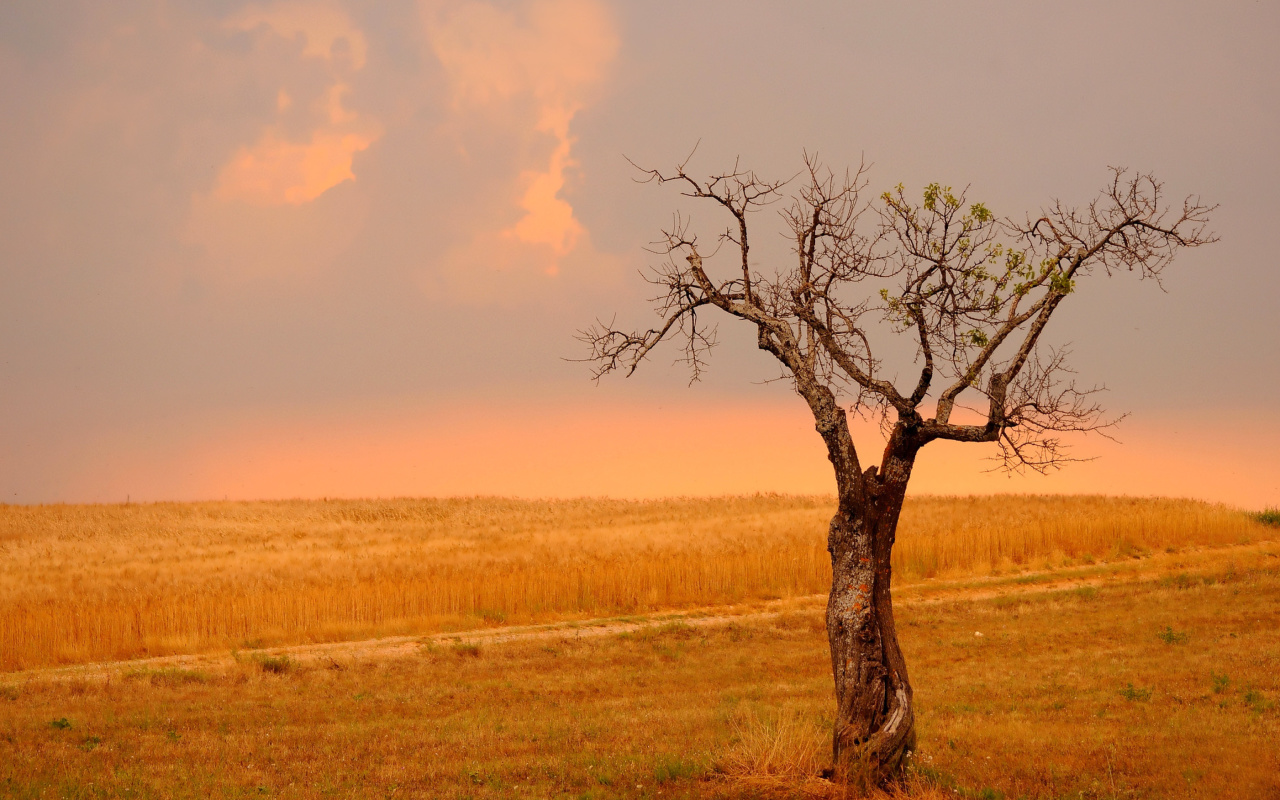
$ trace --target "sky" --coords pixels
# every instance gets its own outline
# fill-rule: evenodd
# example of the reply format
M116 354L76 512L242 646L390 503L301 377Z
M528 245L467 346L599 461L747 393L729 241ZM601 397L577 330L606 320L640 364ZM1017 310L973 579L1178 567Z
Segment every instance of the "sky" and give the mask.
M633 377L592 381L575 333L597 319L651 325L650 289L636 273L654 261L644 249L678 210L711 231L724 221L666 188L638 183L632 164L670 168L697 148L689 169L710 174L740 162L769 177L794 175L806 150L836 168L868 161L872 188L961 185L999 214L1019 217L1054 200L1087 204L1117 165L1157 174L1173 197L1194 194L1213 204L1218 244L1179 254L1161 286L1126 275L1087 281L1063 304L1046 337L1071 347L1079 381L1107 385L1106 407L1128 415L1111 440L1084 436L1072 452L1088 460L1044 477L993 474L985 447L936 442L920 455L913 492L1077 492L1195 497L1250 508L1280 505L1280 271L1271 256L1280 161L1280 6L1264 2L1032 3L696 2L593 0L369 0L16 2L0 4L0 151L7 157L0 187L0 502L23 503L480 494L643 497L751 492L831 492L835 483L809 414L747 332L724 323L708 376L691 386L674 350L662 351ZM879 460L876 428L855 424L864 462ZM778 221L766 212L755 220L761 241Z

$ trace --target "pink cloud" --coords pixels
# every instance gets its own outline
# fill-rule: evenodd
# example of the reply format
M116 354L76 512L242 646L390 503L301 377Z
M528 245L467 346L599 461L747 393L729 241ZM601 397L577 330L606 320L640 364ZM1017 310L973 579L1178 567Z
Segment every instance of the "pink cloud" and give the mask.
M453 124L463 127L473 118L514 130L525 143L550 136L555 143L544 161L528 165L512 178L511 202L523 212L516 224L506 227L491 226L445 260L467 264L491 263L494 252L511 252L496 240L503 239L532 247L533 253L511 253L506 261L533 261L542 272L557 274L562 258L576 249L586 234L570 203L561 195L568 171L577 165L570 152L574 141L570 133L571 121L605 79L620 42L607 8L598 0L530 0L519 5L517 11L505 11L488 2L428 2L422 3L430 45L449 77Z
M300 41L302 58L319 58L328 63L334 82L310 104L311 131L301 138L288 134L282 118L294 105L292 96L282 87L277 96L278 119L266 125L257 142L238 149L221 170L212 196L217 200L262 206L307 204L338 184L356 179L352 167L354 156L378 140L384 131L378 121L363 117L343 107L343 97L350 89L342 77L364 67L368 48L363 34L340 9L321 3L285 2L266 7L252 7L227 19L227 26Z

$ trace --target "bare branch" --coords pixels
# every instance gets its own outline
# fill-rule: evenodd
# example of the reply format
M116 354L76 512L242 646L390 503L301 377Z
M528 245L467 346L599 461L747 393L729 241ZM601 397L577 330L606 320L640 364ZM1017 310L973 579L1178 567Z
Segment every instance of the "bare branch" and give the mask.
M1077 390L1061 351L1041 350L1042 337L1057 307L1074 292L1076 281L1098 272L1133 271L1157 281L1178 251L1218 240L1206 227L1213 207L1189 196L1179 206L1165 202L1163 186L1153 176L1112 169L1109 184L1083 209L1056 202L1020 224L1001 217L949 187L931 183L916 201L900 185L868 202L862 195L867 185L867 166L836 174L806 152L802 172L784 181L766 180L736 162L730 170L699 179L690 173L687 159L669 173L637 167L644 182L676 186L682 196L727 213L729 223L710 252L700 246L687 216L679 212L652 251L664 259L647 277L660 291L653 301L662 323L643 331L625 332L600 322L583 333L596 379L614 370L630 374L663 340L678 339L693 381L700 377L716 333L699 314L722 313L755 326L758 346L773 355L810 406L840 476L858 464L842 408L886 420L891 447L908 456L933 439L996 443L1004 468L1042 471L1068 461L1066 435L1107 428L1092 390ZM752 267L749 230L758 211L782 200L785 186L796 185L780 215L793 256L767 275ZM874 342L887 331L915 340L918 372L908 392L900 391L881 365ZM951 414L966 392L985 398L986 418L976 425L953 424ZM842 483L842 496L871 490L865 478ZM925 420L920 408L934 396L934 416ZM734 265L726 270L719 266L722 249Z

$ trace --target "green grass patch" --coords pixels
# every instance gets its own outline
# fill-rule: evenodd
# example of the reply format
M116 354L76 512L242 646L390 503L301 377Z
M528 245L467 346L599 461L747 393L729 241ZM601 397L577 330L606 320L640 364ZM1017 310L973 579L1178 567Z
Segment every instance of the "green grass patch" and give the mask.
M1120 695L1131 702L1145 702L1150 700L1152 696L1152 690L1144 688L1135 687L1131 682L1120 690Z
M201 671L177 668L167 668L158 670L144 669L132 670L124 674L125 680L138 681L148 681L155 686L171 688L186 685L207 683L209 679L207 674Z
M261 655L254 658L259 665L263 672L275 674L284 674L290 672L295 666L294 662L286 655L271 656L265 655Z

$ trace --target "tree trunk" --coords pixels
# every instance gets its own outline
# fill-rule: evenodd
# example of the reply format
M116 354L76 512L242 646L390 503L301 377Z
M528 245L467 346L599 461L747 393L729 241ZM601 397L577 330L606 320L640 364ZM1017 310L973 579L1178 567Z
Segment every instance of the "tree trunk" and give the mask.
M866 787L882 785L903 770L905 756L915 745L912 690L895 629L890 590L890 555L916 449L903 447L896 432L889 444L879 476L873 466L862 476L860 497L841 497L840 507L830 523L829 540L833 574L826 619L838 707L833 738L835 779Z

